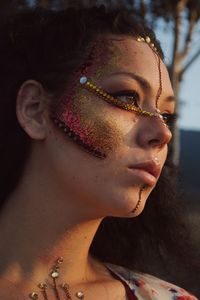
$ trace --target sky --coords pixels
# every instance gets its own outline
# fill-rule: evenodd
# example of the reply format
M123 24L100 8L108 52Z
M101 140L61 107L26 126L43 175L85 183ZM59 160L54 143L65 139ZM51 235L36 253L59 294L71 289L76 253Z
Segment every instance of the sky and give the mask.
M180 128L186 130L194 130L200 131L200 55L186 72L183 78L181 85L180 97L181 101L181 108L179 114L178 123ZM163 31L162 23L156 31L157 38L161 41L161 45L163 49L166 59L166 63L170 58L171 56L172 38L169 33L169 31ZM196 32L194 39L194 49L193 53L200 48L200 32ZM187 26L184 23L183 26Z

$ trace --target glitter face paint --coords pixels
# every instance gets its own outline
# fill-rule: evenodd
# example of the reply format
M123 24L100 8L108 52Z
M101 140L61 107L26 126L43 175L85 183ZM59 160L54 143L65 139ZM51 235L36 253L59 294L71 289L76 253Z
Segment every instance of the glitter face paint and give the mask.
M116 70L118 65L118 60L123 54L123 48L118 47L116 42L124 41L121 39L107 39L99 39L93 43L92 47L89 49L84 62L80 69L75 72L72 80L65 94L62 98L53 116L58 126L64 128L65 133L85 150L97 157L104 158L119 145L122 139L122 134L117 122L108 117L105 119L106 111L104 111L104 105L101 105L102 101L95 101L94 97L98 97L95 95L90 95L82 89L79 81L81 77L85 75L93 79L94 77L94 82L106 74L109 74L113 67L114 66ZM162 88L161 82L158 90ZM148 113L150 114L156 115L155 113Z
M106 115L104 105L98 101L94 101L93 97L83 91L79 82L81 74L85 74L97 78L107 71L108 65L108 60L112 63L116 54L113 47L109 41L100 39L94 43L84 63L79 70L76 71L73 77L73 81L69 85L69 89L66 90L65 94L62 98L53 115L52 118L57 126L63 128L64 132L74 141L81 146L85 150L90 153L99 158L105 158L110 151L114 151L115 147L120 143L122 134L114 121Z
M94 101L93 97L88 97L88 93L81 92L79 96L77 93L77 100L73 104L73 111L80 116L80 120L83 128L87 128L88 130L89 143L93 145L97 149L103 149L103 151L107 153L115 149L117 145L121 142L121 132L117 129L116 122L110 118L104 107L103 103L99 101L95 102Z

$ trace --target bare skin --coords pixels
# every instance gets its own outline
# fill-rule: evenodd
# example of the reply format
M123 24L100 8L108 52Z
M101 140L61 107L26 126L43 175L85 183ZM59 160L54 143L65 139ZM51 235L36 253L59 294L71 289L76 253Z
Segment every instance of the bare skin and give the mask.
M64 260L61 270L61 279L69 284L72 298L77 299L74 295L77 290L84 290L86 300L96 299L115 300L128 299L123 284L112 276L103 263L99 262L89 254L89 248L96 232L103 218L109 216L134 217L129 213L137 205L139 188L146 183L136 175L130 175L127 169L130 164L153 159L157 157L161 169L164 164L167 153L167 145L171 138L171 131L157 119L146 118L138 116L133 113L111 106L88 92L87 97L97 103L100 101L104 113L98 112L98 120L104 122L106 118L110 118L119 129L121 136L115 149L104 161L100 160L85 152L56 128L50 119L47 103L51 100L38 82L29 80L23 84L18 94L16 111L19 122L32 140L31 152L22 178L16 189L9 197L0 219L0 232L1 240L5 242L0 245L0 255L3 259L0 264L1 284L2 288L0 293L4 293L4 299L11 297L13 288L19 292L20 296L11 299L28 299L27 295L32 291L37 290L36 285L48 277L49 270L58 256L62 256ZM138 43L128 38L116 43L116 50L119 46L124 54L112 68L99 79L97 83L109 92L117 91L118 87L129 89L137 89L140 95L143 108L150 111L155 111L155 98L158 88L158 74L154 55L151 49L145 44ZM159 107L162 112L173 113L174 107L173 102L167 100L173 98L173 92L166 68L162 62L161 67L162 71L163 91L159 101ZM119 70L127 72L133 71L149 82L150 89L145 89L134 79L125 75L111 75ZM142 195L142 202L135 216L142 212L149 194L155 186L156 182L147 187ZM51 295L50 300L56 299Z

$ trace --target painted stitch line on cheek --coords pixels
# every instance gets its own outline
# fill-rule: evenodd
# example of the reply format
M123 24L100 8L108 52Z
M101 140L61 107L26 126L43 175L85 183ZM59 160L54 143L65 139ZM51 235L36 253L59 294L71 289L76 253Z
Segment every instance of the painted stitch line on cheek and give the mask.
M138 200L136 205L135 208L130 212L134 214L139 208L142 200L142 192L144 191L145 187L141 187L139 190Z
M53 118L53 120L56 126L57 126L61 129L62 129L64 133L79 145L87 152L98 158L102 159L106 157L102 152L95 149L91 146L87 144L86 144L81 140L79 136L72 131L71 130L66 124L55 118Z
M99 148L94 145L90 132L86 126L82 126L81 120L79 115L75 113L74 112L72 108L72 102L68 101L64 111L60 116L59 119L55 118L55 124L63 130L67 135L67 136L75 142L85 150L85 151L90 153L99 158L105 158L106 154L102 152Z

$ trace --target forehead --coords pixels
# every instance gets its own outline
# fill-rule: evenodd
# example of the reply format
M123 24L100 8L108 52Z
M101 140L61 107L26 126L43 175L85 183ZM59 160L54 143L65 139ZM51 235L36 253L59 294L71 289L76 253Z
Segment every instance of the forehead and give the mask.
M128 36L118 36L110 35L105 38L98 38L93 49L93 71L91 75L98 81L99 79L102 80L109 75L119 72L129 73L133 73L143 78L148 82L152 89L158 88L159 84L158 57L154 51L150 47L147 43L141 42L136 41L136 38ZM163 92L167 91L167 93L173 94L172 88L167 69L164 63L161 60L161 71L163 87Z

